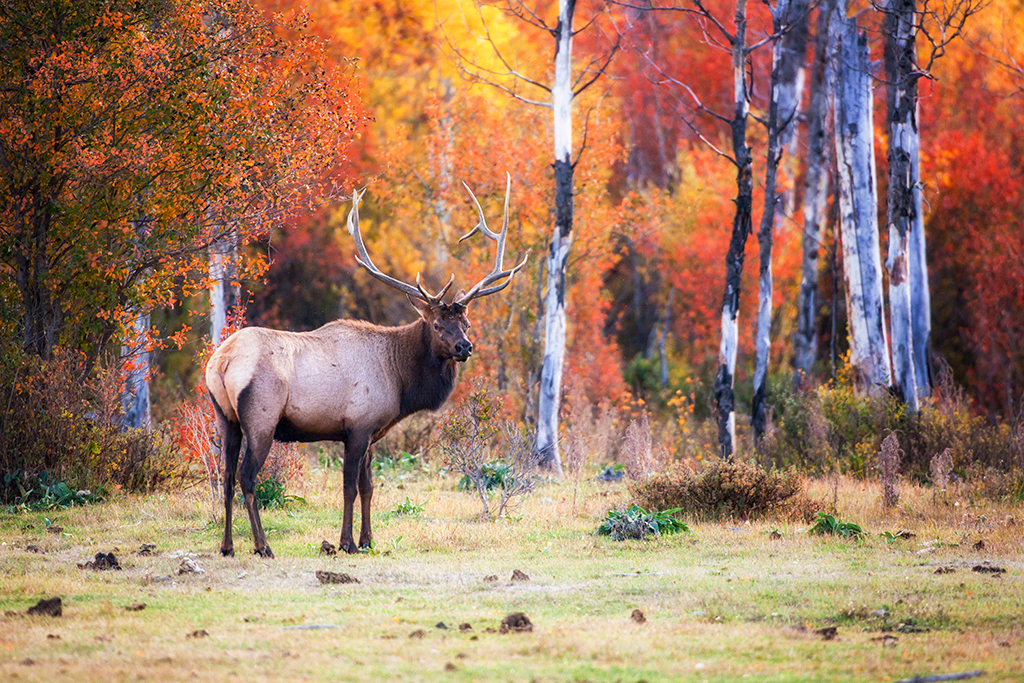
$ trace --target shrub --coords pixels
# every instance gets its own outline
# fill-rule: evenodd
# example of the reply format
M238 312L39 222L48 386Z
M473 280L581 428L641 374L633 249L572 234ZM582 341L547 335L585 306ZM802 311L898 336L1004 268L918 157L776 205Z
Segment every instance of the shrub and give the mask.
M842 521L842 520L830 514L819 512L813 526L809 529L809 533L820 535L837 535L849 538L858 538L864 536L864 532L861 526L855 523Z
M629 539L643 539L653 536L691 531L685 523L675 519L673 515L681 511L678 508L656 512L648 512L638 505L634 504L625 510L610 510L607 514L605 520L597 530L597 534L610 536L613 540L618 541Z
M282 508L293 502L306 503L305 499L297 495L286 493L286 482L277 476L270 476L256 482L254 492L257 504L260 509Z
M779 470L767 470L751 463L716 461L697 474L683 464L678 464L644 481L631 484L630 491L638 504L648 509L679 509L682 514L699 519L717 519L733 517L753 519L775 516L810 520L813 516L813 506L804 493L801 479L795 469Z
M120 381L120 373L100 368L90 373L83 354L56 348L52 359L45 361L8 347L0 350L0 395L4 404L0 419L0 470L6 474L0 502L12 503L24 496L23 491L38 489L44 472L49 486L56 482L65 482L69 490L122 489L128 491L148 491L185 477L187 473L176 450L160 430L122 430L119 424L121 409L118 391L112 390Z

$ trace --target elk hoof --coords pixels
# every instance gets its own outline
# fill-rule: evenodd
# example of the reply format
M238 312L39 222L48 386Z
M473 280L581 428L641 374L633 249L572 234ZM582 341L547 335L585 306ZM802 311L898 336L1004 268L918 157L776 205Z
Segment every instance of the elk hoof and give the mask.
M339 547L339 549L349 554L355 554L359 552L357 547L354 542L350 540L351 541L342 541Z
M367 551L372 549L373 545L372 539L370 540L363 540L361 539L359 543L358 547L360 551Z
M225 548L221 547L220 554L224 557L234 557L234 552L233 548Z
M272 559L275 557L269 546L265 546L262 548L258 548L254 549L254 554L258 555L265 558Z

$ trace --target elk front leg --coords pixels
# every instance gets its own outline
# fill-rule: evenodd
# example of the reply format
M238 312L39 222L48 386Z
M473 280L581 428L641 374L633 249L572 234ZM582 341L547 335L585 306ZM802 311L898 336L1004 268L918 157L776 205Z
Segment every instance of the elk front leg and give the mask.
M348 553L357 553L358 549L353 539L353 528L354 504L361 475L362 464L369 444L369 435L359 432L351 433L345 444L345 454L343 472L343 493L344 509L341 535L339 543L340 549Z
M360 471L358 487L361 506L361 530L359 544L360 549L372 549L371 512L371 503L373 492L373 487L371 465L372 458L369 452L363 455Z

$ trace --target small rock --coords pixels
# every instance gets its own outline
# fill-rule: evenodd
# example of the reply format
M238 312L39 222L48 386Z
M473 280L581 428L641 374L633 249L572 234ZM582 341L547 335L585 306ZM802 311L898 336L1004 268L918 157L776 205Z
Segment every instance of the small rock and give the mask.
M895 647L898 643L898 638L891 635L887 634L882 636L871 638L871 642L878 642L885 648L890 648Z
M977 552L983 551L986 547L984 541L980 538L976 543L972 545L972 549Z
M640 624L646 623L647 620L643 612L639 609L634 609L631 614L631 618L635 623Z
M43 599L38 602L27 610L26 615L38 615L56 617L62 616L62 599L58 596L47 599Z
M333 556L337 555L337 548L332 544L326 540L323 540L319 551L321 555Z
M442 621L439 621L435 626L436 629L443 630L447 630L448 626Z
M484 576L483 581L486 583L495 583L499 581L499 577L496 575L491 574L493 575Z
M204 629L198 629L188 634L186 638L201 638L208 637L210 634Z
M192 558L184 557L181 561L180 565L177 571L178 575L205 573Z
M464 622L458 626L458 630L463 633L470 632L474 630L470 623Z
M156 544L148 543L143 543L137 553L137 554L141 556L150 556L155 554Z
M409 639L423 639L426 635L426 631L422 629L417 629L409 634Z
M358 579L346 573L341 573L318 570L315 574L318 581L322 584L357 584L361 582Z
M821 629L816 630L815 633L821 636L823 640L830 641L836 639L837 635L837 627L826 627Z
M526 574L518 569L515 569L511 576L511 581L516 582L522 582L529 581L530 577Z
M500 627L500 633L505 634L512 632L531 632L533 629L533 625L528 616L521 612L515 612L507 615L502 621Z
M142 611L148 606L144 603L133 603L135 604L128 605L123 608L127 611Z

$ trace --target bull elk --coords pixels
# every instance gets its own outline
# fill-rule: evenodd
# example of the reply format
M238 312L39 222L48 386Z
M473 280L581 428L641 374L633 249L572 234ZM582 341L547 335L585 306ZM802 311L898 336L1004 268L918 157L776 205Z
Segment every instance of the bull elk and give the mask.
M213 403L222 444L224 475L225 526L220 554L233 556L232 505L241 440L244 435L246 446L240 469L240 485L253 534L256 555L273 557L262 527L254 494L255 481L274 440L286 442L335 441L344 442L344 512L339 547L350 553L372 546L370 514L373 487L368 449L402 419L418 411L439 409L454 389L459 365L472 355L467 308L474 299L502 291L526 262L528 253L518 265L505 270L503 260L507 233L511 177L507 175L503 226L498 234L488 228L478 200L466 184L479 215L479 222L460 242L479 232L497 244L493 270L468 291L460 290L449 304L441 300L454 282L455 274L437 294L430 294L416 277L415 286L384 274L371 261L360 234L358 208L363 193L354 191L347 225L357 250L356 262L378 280L407 295L421 316L415 322L399 327L384 327L361 321L337 320L311 332L289 332L249 326L234 333L214 352L206 367L206 381ZM353 509L357 491L361 501L361 529L358 546L353 541Z

